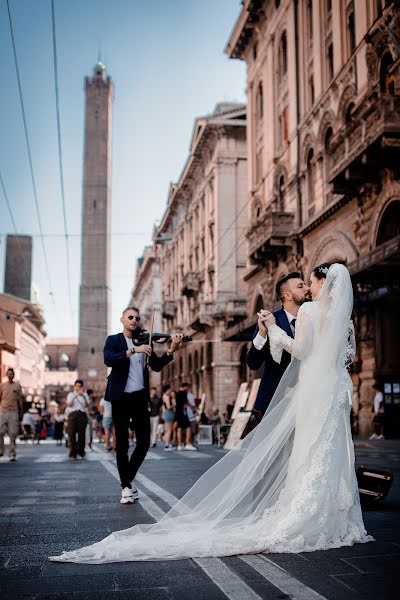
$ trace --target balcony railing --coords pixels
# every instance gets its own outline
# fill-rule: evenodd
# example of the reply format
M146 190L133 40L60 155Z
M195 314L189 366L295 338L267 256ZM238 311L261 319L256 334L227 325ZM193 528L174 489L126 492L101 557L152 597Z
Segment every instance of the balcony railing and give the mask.
M398 159L400 148L400 96L381 95L376 89L355 111L350 122L343 126L331 141L331 150L329 174L329 180L333 185L333 193L344 194L353 192L366 183L375 181L379 176L379 171L383 168L393 166L398 167Z
M268 207L261 216L256 225L253 225L246 234L249 242L249 255L254 263L263 262L269 258L274 258L291 246L290 236L293 232L294 226L294 213L273 211L271 207Z
M176 315L177 311L177 302L175 301L164 301L163 306L162 314L163 318L169 319L173 319Z
M205 302L204 301L200 302L197 310L194 314L191 320L190 327L195 330L204 330L207 326L212 328L215 324L215 320L223 320L230 322L246 317L246 301L243 297L243 299L232 300L216 302L215 301Z
M193 297L195 295L199 292L200 284L201 276L200 278L200 273L196 272L187 272L182 278L182 290L181 288L182 295L189 297Z

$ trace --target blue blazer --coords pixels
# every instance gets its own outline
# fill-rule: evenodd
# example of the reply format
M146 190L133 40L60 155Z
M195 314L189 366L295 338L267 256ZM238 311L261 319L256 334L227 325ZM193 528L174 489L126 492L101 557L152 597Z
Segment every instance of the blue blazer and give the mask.
M104 357L104 362L107 366L112 368L111 372L108 377L107 385L105 395L105 399L113 403L121 402L128 378L130 363L130 359L126 357L126 352L128 348L124 335L120 332L119 334L108 336L105 344L103 353ZM161 371L163 367L173 360L173 356L166 356L158 357L153 350L152 354L149 358L148 363L144 368L144 383L146 392L149 397L149 377L148 366L154 371ZM133 342L135 345L135 340L133 337Z
M257 350L252 342L251 347L247 353L246 361L248 366L251 370L257 370L264 364L264 371L261 380L255 404L253 409L264 413L267 409L269 404L278 386L284 372L291 361L291 356L288 352L283 351L280 364L276 363L271 356L269 338L268 339L262 350ZM273 313L276 319L276 324L284 330L290 337L294 337L287 317L283 308ZM257 325L253 338L258 334L258 326Z

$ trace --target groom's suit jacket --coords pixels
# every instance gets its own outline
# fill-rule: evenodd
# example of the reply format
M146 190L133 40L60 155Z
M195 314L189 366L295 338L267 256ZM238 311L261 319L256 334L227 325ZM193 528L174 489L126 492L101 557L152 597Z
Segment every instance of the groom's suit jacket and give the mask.
M280 364L276 363L272 358L270 350L269 337L262 350L257 350L252 342L246 358L248 367L252 370L258 370L264 363L264 369L254 408L257 411L265 412L278 386L284 372L291 361L291 356L288 352L283 351ZM273 313L276 319L276 324L287 333L290 337L294 337L287 317L283 308ZM257 325L253 338L258 334L258 326Z
M108 336L104 348L104 362L107 366L112 368L108 378L105 395L105 399L115 404L121 401L126 385L128 378L130 363L130 359L126 357L126 352L128 348L126 340L123 334L119 334ZM173 360L172 356L163 355L162 357L158 357L153 350L148 362L144 367L144 380L145 390L149 398L149 377L148 366L154 371L161 371L163 367ZM132 338L135 345L135 331Z

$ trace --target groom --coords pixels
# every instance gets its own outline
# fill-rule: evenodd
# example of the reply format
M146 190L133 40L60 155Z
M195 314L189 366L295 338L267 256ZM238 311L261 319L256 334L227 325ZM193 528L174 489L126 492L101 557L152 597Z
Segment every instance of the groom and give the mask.
M252 370L259 370L264 364L264 369L254 408L255 421L259 422L266 411L284 373L291 360L291 356L288 352L284 351L279 365L272 358L269 345L268 334L265 318L267 311L261 310L258 314L258 324L256 328L251 347L247 354L247 365ZM290 337L294 338L297 313L302 304L311 299L309 288L304 282L299 272L292 272L277 281L276 292L282 303L282 308L274 313L276 324L282 328Z
M138 493L133 481L135 476L145 457L150 446L150 421L149 402L150 398L148 365L153 371L161 371L163 367L173 360L173 354L179 347L183 336L179 334L172 335L170 348L162 357L158 357L150 345L138 343L138 336L143 330L139 327L140 317L138 308L131 306L124 310L120 320L123 326L122 333L109 336L106 341L104 349L104 363L113 369L109 375L104 400L112 402L112 416L115 429L117 464L122 487L121 504L133 504L138 497ZM131 422L136 436L136 448L128 460L129 441L128 432Z

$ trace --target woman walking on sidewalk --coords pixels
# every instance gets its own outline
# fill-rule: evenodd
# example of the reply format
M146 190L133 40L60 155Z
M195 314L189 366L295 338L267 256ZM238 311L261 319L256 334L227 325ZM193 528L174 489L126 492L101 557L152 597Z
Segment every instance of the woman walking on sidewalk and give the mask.
M165 425L164 440L165 445L164 450L168 451L173 450L172 438L173 432L173 426L175 415L176 399L176 395L174 391L170 389L169 384L164 387L164 392L162 398L163 403L162 416Z

